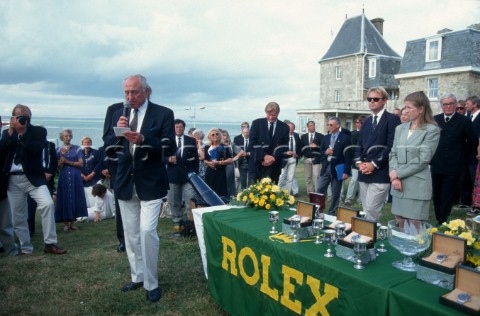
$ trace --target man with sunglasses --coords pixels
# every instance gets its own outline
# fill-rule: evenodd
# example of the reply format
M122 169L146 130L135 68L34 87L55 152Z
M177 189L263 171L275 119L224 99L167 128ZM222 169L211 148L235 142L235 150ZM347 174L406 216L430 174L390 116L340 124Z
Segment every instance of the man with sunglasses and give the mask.
M372 113L363 123L355 155L355 162L359 170L358 176L360 195L363 210L366 214L367 219L378 221L381 216L382 209L388 195L390 186L389 169L388 161L391 148L393 144L395 129L400 123L400 118L392 113L387 112L385 108L388 98L388 92L382 87L373 87L368 90L367 95L368 105Z
M7 157L2 172L1 181L2 185L8 182L8 199L12 212L14 230L20 242L22 254L29 255L34 250L30 240L30 235L27 220L27 194L36 202L41 213L45 247L43 252L54 254L64 255L67 251L57 246L57 239L54 215L54 204L46 183L42 153L47 141L47 130L43 127L30 125L31 111L26 105L17 104L13 109L9 129L2 132L0 143L0 152Z

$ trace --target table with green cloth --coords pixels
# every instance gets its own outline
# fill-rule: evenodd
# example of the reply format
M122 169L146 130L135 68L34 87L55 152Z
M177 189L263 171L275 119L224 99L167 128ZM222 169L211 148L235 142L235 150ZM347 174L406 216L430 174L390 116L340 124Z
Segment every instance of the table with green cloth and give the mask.
M248 208L241 208L203 214L204 238L206 249L209 288L214 299L221 305L224 310L233 315L287 315L291 314L322 315L404 315L417 312L423 315L452 315L460 313L439 303L438 297L449 291L415 279L415 273L401 271L392 267L391 263L402 258L401 254L386 243L388 251L379 255L376 260L366 264L366 268L362 270L354 269L353 263L338 257L325 258L326 244L313 244L314 237L293 244L291 236L281 233L282 219L292 216L292 211L280 210L280 219L276 226L280 233L272 235L269 233L271 225L267 211Z

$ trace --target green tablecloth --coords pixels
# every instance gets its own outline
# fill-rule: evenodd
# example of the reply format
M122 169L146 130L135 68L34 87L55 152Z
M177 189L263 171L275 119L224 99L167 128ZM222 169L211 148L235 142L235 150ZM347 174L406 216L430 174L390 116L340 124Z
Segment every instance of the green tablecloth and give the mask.
M209 286L212 295L225 310L234 315L283 315L290 314L379 315L396 314L409 305L403 305L403 291L408 294L411 281L413 287L419 285L436 294L428 296L429 302L445 313L454 312L449 308L438 304L438 296L448 291L416 280L414 273L403 272L392 267L390 262L401 259L401 254L387 245L388 252L381 254L375 261L368 263L365 270L357 270L353 268L353 263L337 257L327 258L323 256L326 250L326 245L317 245L311 240L294 243L285 234L271 236L269 232L271 225L268 221L268 212L254 209L236 209L225 211L203 214L203 221L208 264ZM280 220L276 229L281 231L281 220L292 215L292 211L280 211ZM395 296L394 306L391 305L390 290L402 284ZM422 297L411 299L416 304L421 312Z

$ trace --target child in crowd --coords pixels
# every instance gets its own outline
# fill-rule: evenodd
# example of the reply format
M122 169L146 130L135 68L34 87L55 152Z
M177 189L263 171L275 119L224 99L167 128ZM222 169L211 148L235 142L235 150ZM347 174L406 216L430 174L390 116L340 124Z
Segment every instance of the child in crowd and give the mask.
M102 184L95 184L92 188L92 195L95 199L95 203L93 207L88 207L88 217L82 220L98 222L104 219L111 218L115 216L115 211L114 198L112 193Z

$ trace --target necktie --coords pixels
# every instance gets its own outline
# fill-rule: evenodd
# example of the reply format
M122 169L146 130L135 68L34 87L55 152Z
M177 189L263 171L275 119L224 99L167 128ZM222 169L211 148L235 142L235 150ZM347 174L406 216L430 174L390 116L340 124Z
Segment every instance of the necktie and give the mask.
M289 147L290 151L293 151L293 138L294 137L290 136L290 143Z
M138 122L138 109L134 109L134 115L130 124L130 128L132 131L136 131L137 130ZM133 156L134 143L132 142L129 143L130 154L132 154Z
M248 145L248 139L245 139L244 151L247 151Z
M332 134L331 137L330 147L333 149L334 148L338 132L337 134Z
M182 156L182 138L180 137L178 137L178 149L180 152L180 156Z
M273 136L273 123L268 123L270 124L269 128L269 132L270 138Z
M374 118L372 125L372 129L373 127L372 131L375 131L376 128L378 123L377 122L377 115L375 115Z
M445 117L445 122L449 122L450 118L451 117Z
M310 142L308 143L312 144L314 142L314 138L313 134L314 136L313 132L311 135L310 133Z
M17 143L16 150L14 158L14 163L15 165L19 165L21 164L22 152L23 145L20 142L20 134Z

